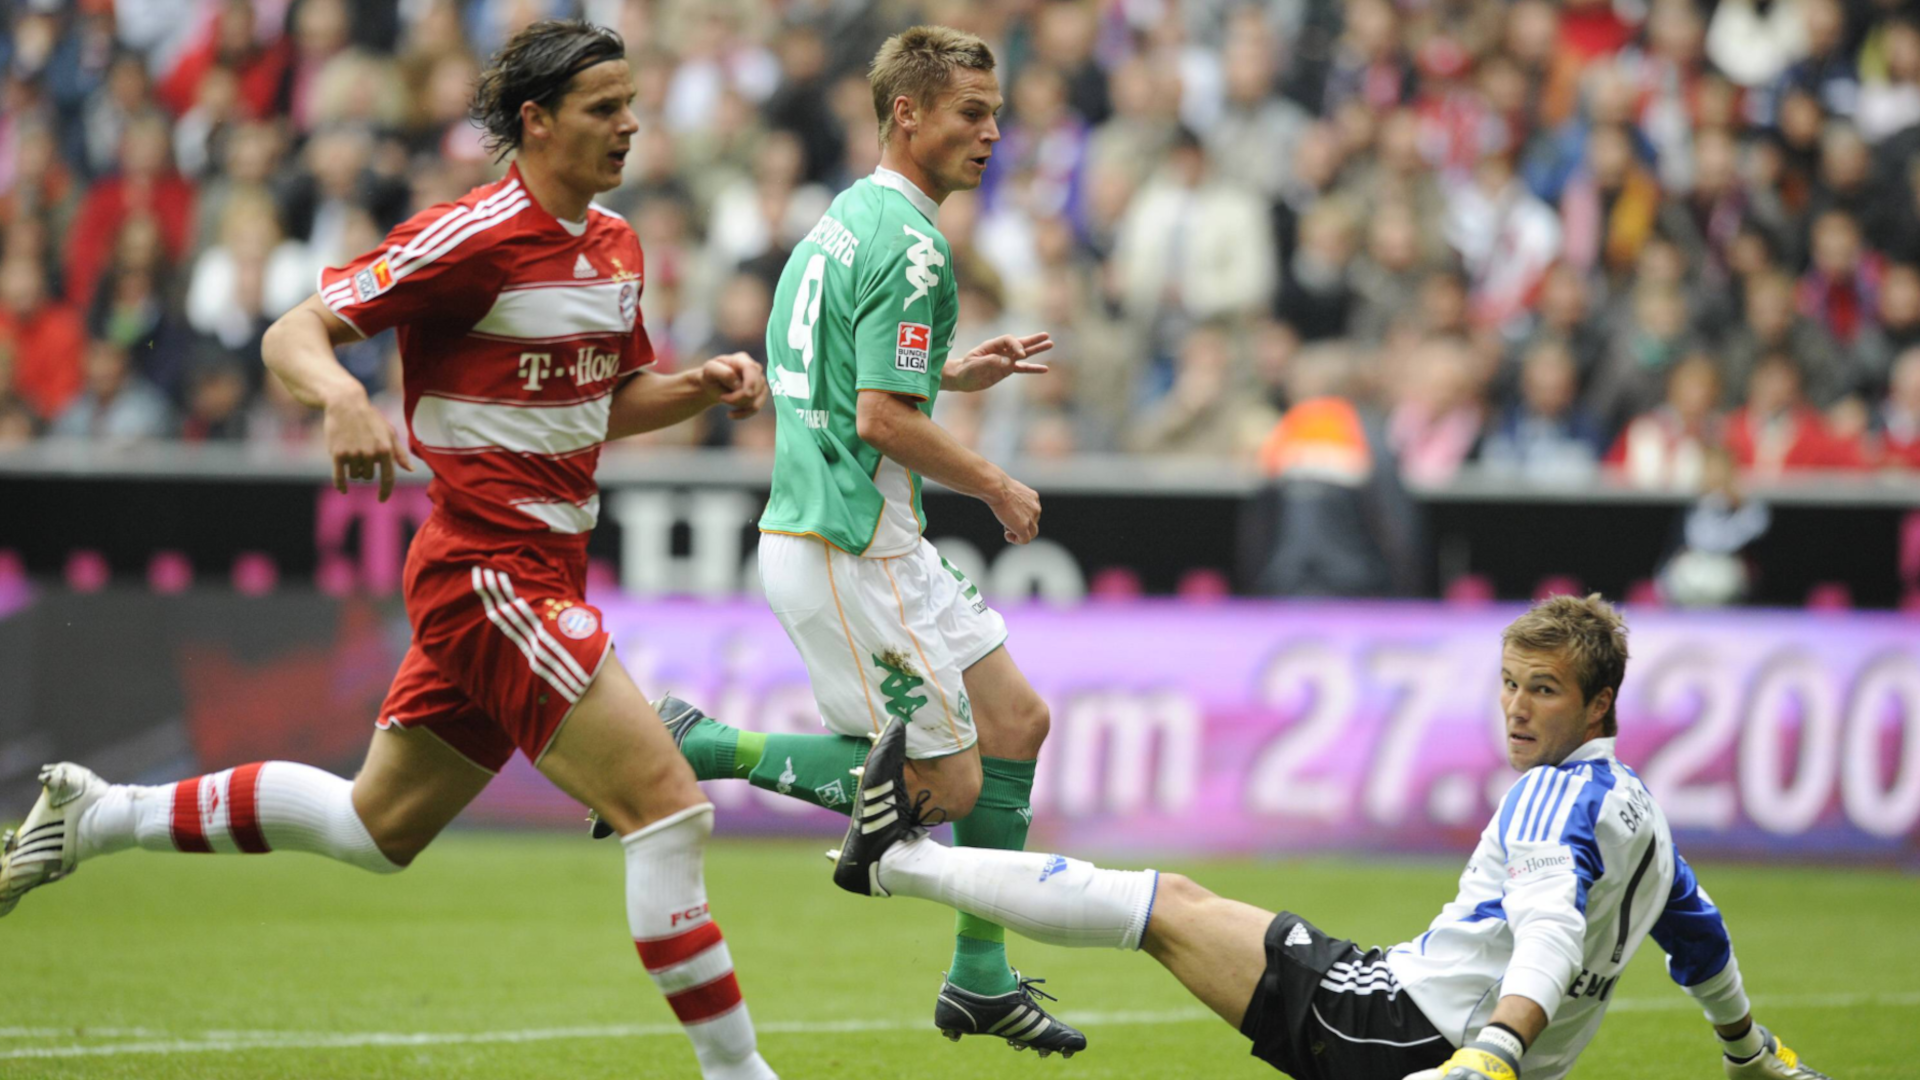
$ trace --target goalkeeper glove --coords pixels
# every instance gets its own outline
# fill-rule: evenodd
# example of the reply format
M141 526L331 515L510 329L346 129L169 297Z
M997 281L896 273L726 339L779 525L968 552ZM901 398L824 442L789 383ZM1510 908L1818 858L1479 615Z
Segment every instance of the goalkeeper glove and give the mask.
M1437 1068L1411 1074L1404 1080L1518 1080L1520 1059L1526 1050L1518 1035L1503 1025L1490 1024L1481 1031L1478 1037L1463 1046Z
M1832 1080L1828 1076L1802 1063L1797 1053L1783 1044L1771 1031L1755 1023L1747 1035L1732 1040L1722 1039L1724 1072L1732 1080Z

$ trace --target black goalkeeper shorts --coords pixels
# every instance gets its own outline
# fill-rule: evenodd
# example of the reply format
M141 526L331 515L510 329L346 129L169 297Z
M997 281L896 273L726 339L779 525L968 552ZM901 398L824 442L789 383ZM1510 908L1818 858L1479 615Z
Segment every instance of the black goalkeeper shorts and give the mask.
M1433 1026L1402 989L1386 965L1382 949L1362 951L1349 941L1331 938L1295 914L1282 911L1271 921L1265 936L1267 965L1252 998L1240 1030L1253 1041L1252 1054L1298 1080L1402 1080L1408 1073L1440 1066L1456 1049Z

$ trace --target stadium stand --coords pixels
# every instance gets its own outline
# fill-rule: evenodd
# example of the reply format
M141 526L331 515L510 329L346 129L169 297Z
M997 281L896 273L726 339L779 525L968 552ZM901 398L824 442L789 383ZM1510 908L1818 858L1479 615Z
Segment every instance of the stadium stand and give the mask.
M579 15L618 27L630 44L644 125L625 185L601 200L639 230L650 263L643 307L664 364L759 343L771 280L834 192L877 162L863 61L886 33L913 18L964 25L996 45L1008 104L988 182L943 209L963 292L961 338L1039 325L1060 339L1052 376L996 394L943 399L941 421L990 454L1054 459L1106 452L1209 457L1253 467L1290 402L1288 371L1303 349L1328 344L1351 353L1353 397L1385 416L1387 440L1409 482L1433 486L1476 464L1578 485L1606 467L1633 483L1695 491L1702 453L1723 446L1760 477L1831 467L1914 470L1920 423L1920 23L1900 7L1807 0L1781 4L1492 0L1443 5L1348 2L775 4L751 0L42 0L14 4L0 52L0 446L59 436L120 445L158 439L296 445L315 439L315 422L262 376L260 333L310 291L318 267L343 263L416 207L455 196L495 172L465 111L478 62L516 26L540 16ZM772 417L675 428L660 439L765 450ZM392 394L392 341L377 338L345 353L372 392Z

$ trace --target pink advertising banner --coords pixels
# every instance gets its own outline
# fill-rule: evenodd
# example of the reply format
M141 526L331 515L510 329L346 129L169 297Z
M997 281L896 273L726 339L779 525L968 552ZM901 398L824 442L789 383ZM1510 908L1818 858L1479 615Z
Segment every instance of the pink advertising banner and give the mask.
M1498 707L1499 632L1519 608L1227 601L1199 604L1152 600L1055 609L1037 604L1006 609L1012 653L1053 711L1036 787L1034 844L1079 852L1289 853L1323 851L1464 851L1516 776L1505 763ZM1648 781L1688 852L1914 862L1920 844L1920 624L1900 615L1746 612L1715 614L1648 612L1631 615L1632 658L1620 703L1620 757ZM648 692L674 691L730 723L763 731L820 731L804 667L780 627L759 602L613 602L604 609L621 657ZM840 829L838 816L738 782L708 784L724 833L829 835ZM556 820L577 811L519 759L473 809L480 820Z

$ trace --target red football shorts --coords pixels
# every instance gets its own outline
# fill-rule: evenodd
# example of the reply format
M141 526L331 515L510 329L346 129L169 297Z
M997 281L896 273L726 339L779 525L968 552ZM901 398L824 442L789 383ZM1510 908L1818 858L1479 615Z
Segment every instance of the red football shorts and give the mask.
M560 550L504 535L475 533L433 514L413 539L402 580L412 642L382 707L378 727L424 728L485 770L498 773L517 748L537 763L610 653L611 642L598 609L585 602L586 549Z

